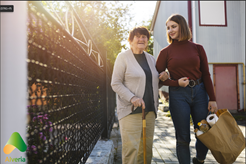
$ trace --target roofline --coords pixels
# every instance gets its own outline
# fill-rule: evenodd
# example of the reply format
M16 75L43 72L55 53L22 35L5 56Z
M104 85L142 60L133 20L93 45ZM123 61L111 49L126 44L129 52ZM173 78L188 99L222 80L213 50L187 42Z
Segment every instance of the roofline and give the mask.
M157 1L156 4L156 5L153 17L152 18L150 30L151 34L153 32L156 20L160 5L161 1Z

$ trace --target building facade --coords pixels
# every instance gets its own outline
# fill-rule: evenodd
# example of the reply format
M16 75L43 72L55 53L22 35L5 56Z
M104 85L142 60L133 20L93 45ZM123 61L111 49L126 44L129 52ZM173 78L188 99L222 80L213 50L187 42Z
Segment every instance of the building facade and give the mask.
M154 48L153 52L156 59L161 49L168 45L166 37L166 21L169 16L176 13L184 16L189 24L193 37L191 41L203 45L207 55L209 66L209 68L216 96L218 108L226 108L233 112L246 110L245 99L245 65L246 61L245 52L245 1L157 1L155 10L151 24L151 31L154 37ZM168 91L165 87L161 89Z

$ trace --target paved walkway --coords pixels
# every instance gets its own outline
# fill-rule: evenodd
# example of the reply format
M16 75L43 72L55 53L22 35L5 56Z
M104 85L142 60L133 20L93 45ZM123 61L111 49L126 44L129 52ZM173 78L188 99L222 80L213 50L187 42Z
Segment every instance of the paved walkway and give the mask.
M178 164L178 162L175 145L176 145L175 132L172 121L170 117L165 116L166 112L163 112L159 110L158 112L158 116L156 120L154 139L152 164ZM121 141L120 137L119 128L114 128L112 132L113 140L115 145L116 153L114 164L120 164L122 163L121 158ZM191 126L191 141L190 145L191 153L191 157L195 157L195 138L193 130L193 126ZM245 149L244 149L239 156L234 164L245 164ZM205 164L218 164L212 155L210 151L209 151L206 159ZM239 125L239 126L245 137L245 126L243 126ZM115 139L116 136L118 136L118 139Z

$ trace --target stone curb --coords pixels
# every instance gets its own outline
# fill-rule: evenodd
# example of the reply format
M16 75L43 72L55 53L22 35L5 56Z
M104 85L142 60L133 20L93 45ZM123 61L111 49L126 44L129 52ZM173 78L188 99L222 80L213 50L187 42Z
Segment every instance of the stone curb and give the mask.
M86 164L113 164L114 160L115 150L113 141L109 139L110 140L104 141L106 140L98 140L98 141L90 155L86 162Z
M119 126L118 121L117 114L115 111L115 121L111 132L110 139L108 140L98 140L97 143L94 148L86 162L86 164L114 164L114 159L117 152L118 144L119 140L121 140L119 130Z

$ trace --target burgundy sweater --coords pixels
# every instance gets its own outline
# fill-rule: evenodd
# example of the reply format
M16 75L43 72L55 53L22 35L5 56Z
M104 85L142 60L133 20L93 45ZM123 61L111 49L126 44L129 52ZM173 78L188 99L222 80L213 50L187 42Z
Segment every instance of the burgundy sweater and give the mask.
M170 74L170 78L163 82L161 82L161 84L169 86L179 86L178 82L178 78L179 79L183 77L189 77L189 79L198 80L196 79L202 78L204 85L209 97L209 101L216 101L216 98L214 93L213 86L210 75L208 66L207 57L204 49L203 46L189 41L180 41L174 40L170 45L162 49L159 54L156 62L156 66L157 70L159 73L166 70L166 68L167 68Z

